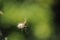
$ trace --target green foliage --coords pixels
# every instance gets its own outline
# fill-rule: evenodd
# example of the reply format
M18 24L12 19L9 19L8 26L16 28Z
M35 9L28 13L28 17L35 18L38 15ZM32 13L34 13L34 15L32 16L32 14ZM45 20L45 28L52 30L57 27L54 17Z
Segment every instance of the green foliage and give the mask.
M7 40L26 40L22 33L17 31L13 31L7 36Z
M3 1L3 10L4 10L4 15L2 16L2 19L1 19L2 21L1 21L2 28L9 28L11 25L17 25L19 22L23 22L25 17L28 21L31 22L31 24L32 26L31 26L31 29L33 34L36 38L47 39L47 38L50 38L52 34L54 29L53 29L53 25L52 24L54 23L52 22L53 20L52 20L53 19L53 12L51 11L50 5L52 5L53 4L53 0L33 0L33 3L32 0L26 0L26 1L25 0L24 1L20 3L20 2L17 1L17 0L5 0L5 1ZM16 38L16 40L19 40L20 38L19 38L20 36L19 35L20 35L18 32L17 34L13 33L11 34L11 36L9 36L9 40L11 39L11 40L15 40L14 38ZM18 36L18 38L14 37L14 35L17 35ZM15 28L16 26L13 27ZM28 26L28 27L30 27ZM30 21L29 20L30 20ZM10 34L9 34L10 35Z

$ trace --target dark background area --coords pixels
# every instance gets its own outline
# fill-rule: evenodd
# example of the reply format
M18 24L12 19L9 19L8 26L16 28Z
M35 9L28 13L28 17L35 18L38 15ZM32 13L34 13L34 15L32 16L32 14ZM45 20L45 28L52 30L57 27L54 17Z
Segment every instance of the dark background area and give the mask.
M55 30L56 35L57 39L58 40L60 40L60 0L54 0L56 1L54 6L52 8L54 12L55 16L54 18Z
M56 28L56 33L59 34L60 34L60 0L56 0L56 2L54 6L53 5L53 9L55 16L54 21Z

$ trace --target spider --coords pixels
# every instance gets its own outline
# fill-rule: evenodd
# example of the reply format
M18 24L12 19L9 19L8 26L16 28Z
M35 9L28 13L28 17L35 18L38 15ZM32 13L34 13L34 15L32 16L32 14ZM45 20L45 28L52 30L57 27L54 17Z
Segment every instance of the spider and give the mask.
M24 19L24 22L22 22L18 23L17 27L18 29L22 29L28 26L26 26L27 21L28 20Z

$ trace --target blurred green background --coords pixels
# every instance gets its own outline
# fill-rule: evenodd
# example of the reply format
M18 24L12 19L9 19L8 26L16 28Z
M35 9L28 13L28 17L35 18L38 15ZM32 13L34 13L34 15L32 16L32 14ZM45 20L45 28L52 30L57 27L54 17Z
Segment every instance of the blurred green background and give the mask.
M55 27L56 25L54 23L54 19L55 15L53 10L52 7L53 6L55 5L55 0L0 0L0 9L3 13L3 15L0 15L0 26L1 24L0 29L2 29L3 35L6 35L5 37L7 37L7 40L60 40L58 39L57 38L55 32ZM23 28L25 29L22 29L22 31L17 28L17 24L20 22L23 22L25 17L26 20L27 18L27 22L28 26L27 24L27 29ZM5 33L6 33L7 34L5 34Z

